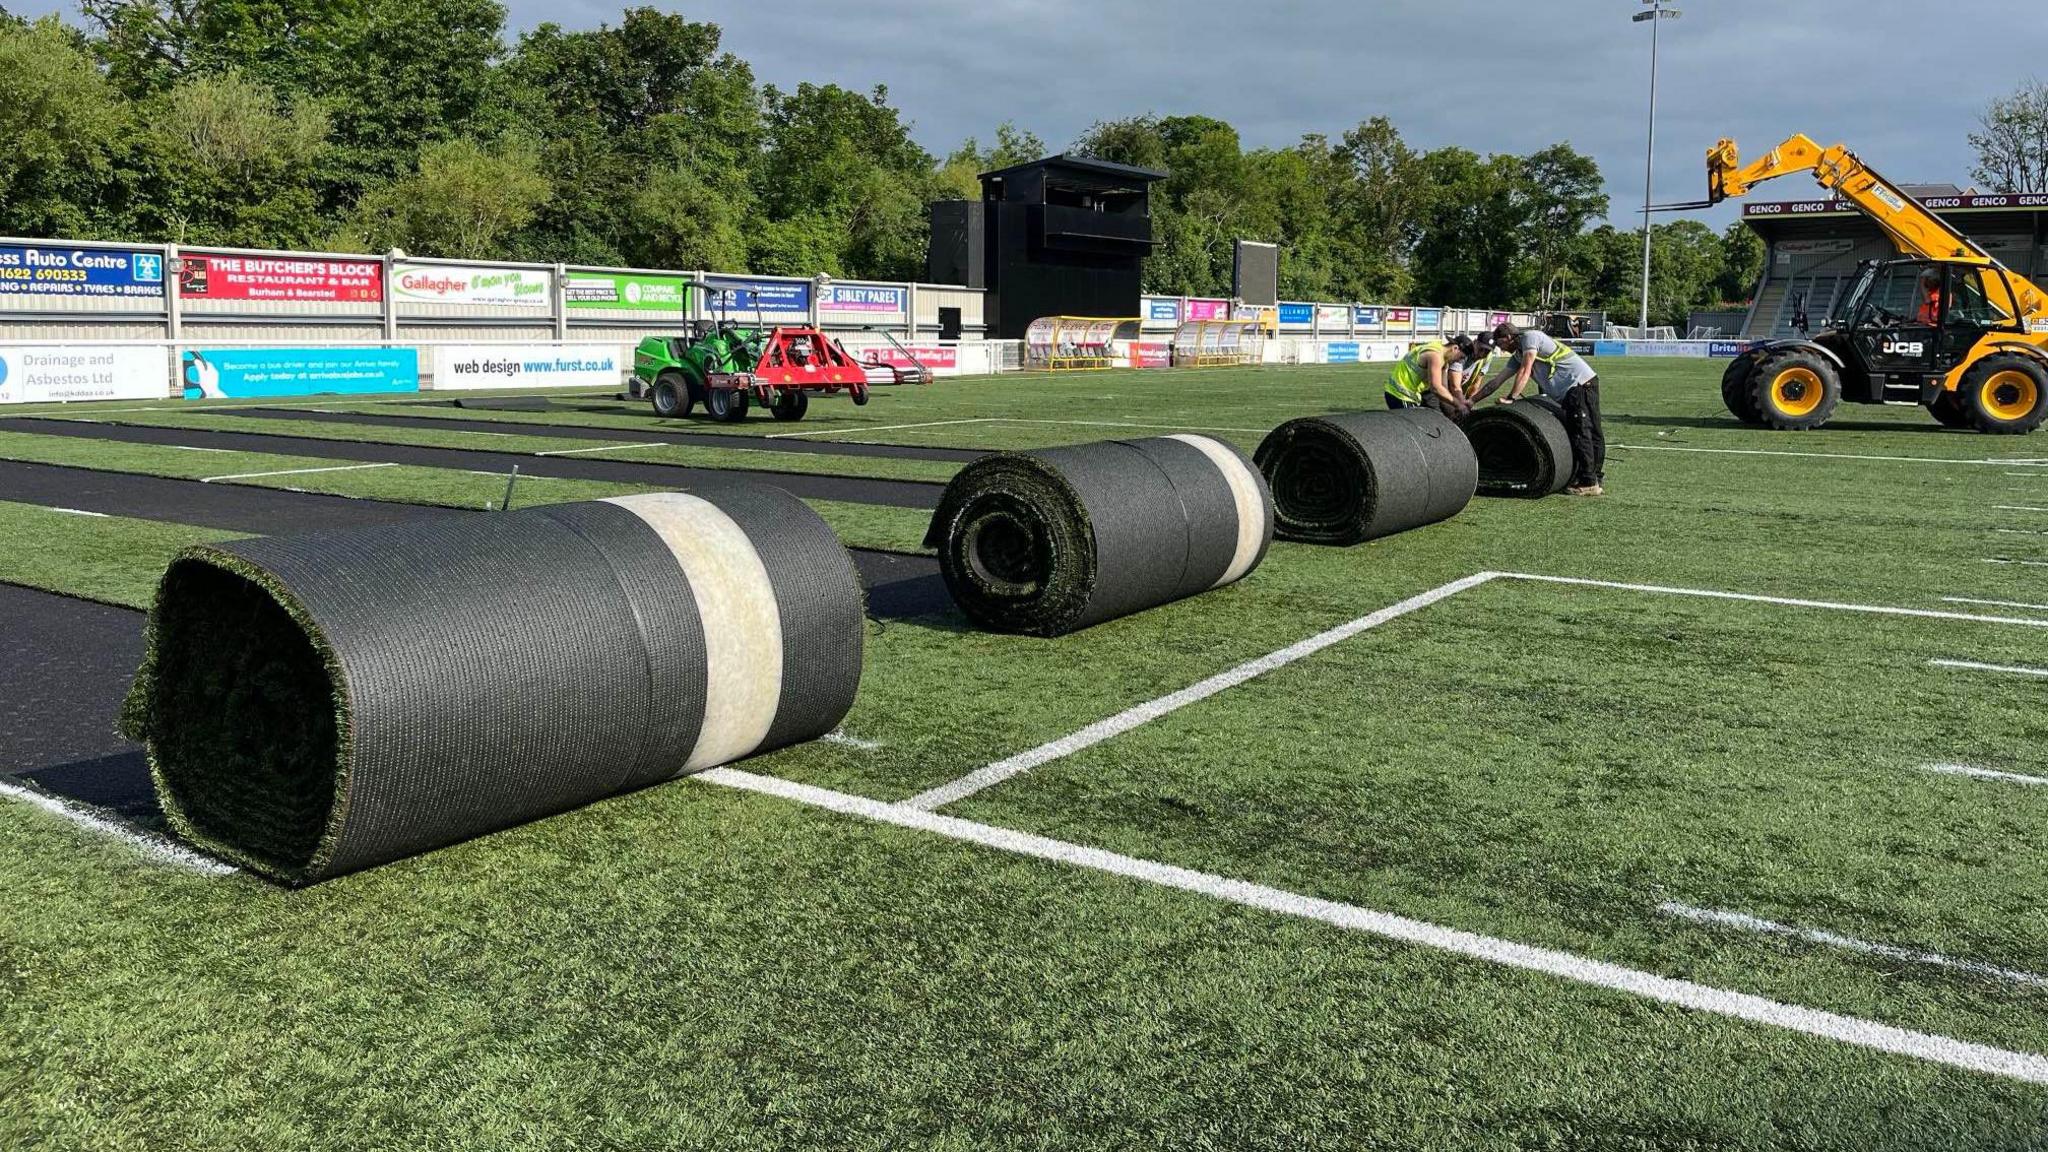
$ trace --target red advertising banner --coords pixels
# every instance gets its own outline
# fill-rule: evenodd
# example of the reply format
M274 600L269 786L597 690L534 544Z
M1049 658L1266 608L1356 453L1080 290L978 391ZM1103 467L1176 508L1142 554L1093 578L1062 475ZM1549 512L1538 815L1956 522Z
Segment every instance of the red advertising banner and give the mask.
M1165 343L1145 342L1129 344L1129 363L1132 368L1171 368L1171 346Z
M933 345L910 345L907 351L893 347L880 348L872 347L859 350L857 354L862 363L872 366L884 365L902 368L915 367L912 356L930 370L955 369L959 366L956 348Z
M201 299L292 302L377 302L383 299L383 269L380 261L295 258L206 253L183 254L177 276L181 296Z

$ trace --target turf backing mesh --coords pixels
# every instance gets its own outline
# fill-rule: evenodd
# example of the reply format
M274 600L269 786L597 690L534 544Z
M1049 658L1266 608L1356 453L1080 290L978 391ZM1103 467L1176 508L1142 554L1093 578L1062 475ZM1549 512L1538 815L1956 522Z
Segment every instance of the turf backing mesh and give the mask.
M938 550L941 571L950 593L970 619L990 629L1046 636L1060 635L1239 580L1261 561L1272 534L1271 499L1256 471L1235 448L1211 438L1184 436L1108 442L988 456L962 469L943 494L925 541Z
M1404 531L1454 516L1468 504L1477 487L1478 467L1469 442L1449 420L1433 410L1420 408L1298 418L1276 428L1259 446L1255 459L1271 486L1278 532L1283 538L1307 542L1347 545Z
M813 511L776 489L733 490L560 505L489 516L452 517L312 536L255 539L187 548L167 569L150 616L146 654L123 718L130 735L145 742L162 806L181 835L219 855L286 882L304 883L405 857L673 777L716 732L741 756L825 734L850 708L859 679L862 603L849 556ZM680 554L632 502L682 500L733 528L721 549ZM706 589L728 585L768 606L775 660L757 659L763 631L701 610ZM771 716L709 716L706 702L741 677ZM762 691L761 667L777 669Z

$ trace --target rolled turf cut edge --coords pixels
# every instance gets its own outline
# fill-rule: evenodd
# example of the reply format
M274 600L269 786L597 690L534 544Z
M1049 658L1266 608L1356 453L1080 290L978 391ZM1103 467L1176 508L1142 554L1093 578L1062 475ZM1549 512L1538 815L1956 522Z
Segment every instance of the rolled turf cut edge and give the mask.
M1260 443L1255 458L1270 487L1275 504L1277 532L1286 540L1348 546L1448 519L1464 509L1476 491L1479 469L1468 438L1450 421L1431 408L1342 413L1293 419L1279 426Z
M1496 405L1475 411L1460 425L1473 447L1479 469L1478 494L1499 497L1540 498L1560 491L1569 483L1574 469L1574 452L1555 403L1541 397L1531 397L1511 405Z

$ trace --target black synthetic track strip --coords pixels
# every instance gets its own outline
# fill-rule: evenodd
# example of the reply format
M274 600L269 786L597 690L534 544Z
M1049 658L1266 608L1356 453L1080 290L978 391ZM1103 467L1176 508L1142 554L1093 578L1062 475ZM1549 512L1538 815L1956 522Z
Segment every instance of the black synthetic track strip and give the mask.
M385 462L437 468L507 472L515 465L526 475L649 485L671 489L728 485L738 480L774 485L798 497L917 509L935 508L944 486L938 483L804 475L769 471L723 470L567 456L537 456L531 454L362 442L49 418L0 418L0 430L132 443L197 447L359 462Z
M301 533L370 526L461 513L458 509L384 502L232 484L207 484L196 481L35 463L0 461L0 500L257 534Z
M196 410L246 418L301 420L311 422L514 434L621 443L655 442L741 451L861 457L965 463L989 454L983 450L844 442L796 440L769 440L760 436L680 432L658 427L636 430L578 425L412 416L396 414L319 411L299 408L254 408L240 407Z
M0 774L22 776L46 788L108 807L154 809L153 794L139 748L116 733L115 722L124 694L143 653L141 613L10 585L0 585Z

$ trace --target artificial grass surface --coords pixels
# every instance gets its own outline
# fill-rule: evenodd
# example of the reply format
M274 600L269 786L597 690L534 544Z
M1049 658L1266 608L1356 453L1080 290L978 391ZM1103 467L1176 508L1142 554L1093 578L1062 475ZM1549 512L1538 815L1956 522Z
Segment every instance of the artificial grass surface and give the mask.
M186 545L238 538L237 533L178 524L117 517L86 516L35 505L0 501L0 538L13 543L0 549L0 581L146 610L159 577L172 556Z
M679 782L298 893L169 872L30 810L0 804L0 876L21 912L1 923L0 1141L56 1147L1163 1147L2026 1148L2048 1129L2048 1090L1720 1019L698 784ZM2048 1052L2048 992L1989 978L1677 921L1655 910L1670 899L2038 973L2048 968L2046 789L1917 772L1928 761L2048 775L2047 681L1926 667L1931 658L2048 666L2048 629L1897 618L1496 581L959 803L958 814L1818 1007L2034 1052ZM2048 612L1946 604L1945 595L2048 605L2041 570L1983 561L2048 557L2047 516L1996 507L2048 507L2048 468L1616 450L1604 500L1480 501L1452 521L1348 550L1282 544L1242 583L1054 641L966 632L956 615L869 625L866 682L845 731L880 748L815 744L748 763L750 770L895 800L1449 580L1496 569L2048 619ZM1841 428L1782 436L1709 422L1718 364L1602 365L1611 440L1782 452L2023 459L2039 443L1920 431L1921 413L1848 410ZM1086 386L1145 384L1158 411L1265 408L1265 422L1346 404L1357 370L1088 376ZM936 384L899 415L941 419L954 401ZM962 391L1078 383L959 382Z

